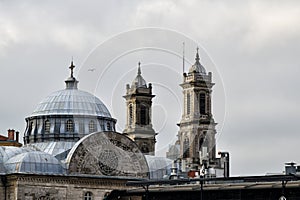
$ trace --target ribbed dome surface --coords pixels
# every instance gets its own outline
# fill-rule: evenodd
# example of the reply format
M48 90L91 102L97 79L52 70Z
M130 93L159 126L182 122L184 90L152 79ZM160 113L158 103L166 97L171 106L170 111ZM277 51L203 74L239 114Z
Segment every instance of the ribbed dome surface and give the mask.
M203 75L207 74L206 73L206 72L205 68L200 64L202 63L196 62L195 64L190 67L189 71L190 73L194 72L199 73Z
M37 107L34 111L31 116L46 115L89 115L107 117L112 118L108 110L101 100L100 100L95 96L87 92L76 89L65 89L54 92L48 96L41 102L39 103Z
M200 73L201 75L205 75L206 73L206 72L205 68L201 65L200 60L199 54L198 52L199 48L197 48L197 51L195 60L195 64L190 67L189 72L190 73Z
M49 154L43 152L37 151L31 151L33 152L28 152L19 154L11 158L7 161L5 162L5 166L8 172L15 173L35 173L40 174L38 173L47 174L61 174L65 173L65 170L62 165L56 158Z
M132 85L132 87L139 88L143 87L144 88L148 87L147 86L147 84L143 77L141 75L137 75L137 77L133 80Z

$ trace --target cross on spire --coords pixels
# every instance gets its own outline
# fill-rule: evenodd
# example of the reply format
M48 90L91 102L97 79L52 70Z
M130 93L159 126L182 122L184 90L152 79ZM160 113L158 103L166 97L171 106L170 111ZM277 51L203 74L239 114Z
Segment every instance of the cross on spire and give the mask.
M71 76L73 79L73 70L75 67L73 63L73 59L71 62L71 63L70 67L69 67L71 71Z

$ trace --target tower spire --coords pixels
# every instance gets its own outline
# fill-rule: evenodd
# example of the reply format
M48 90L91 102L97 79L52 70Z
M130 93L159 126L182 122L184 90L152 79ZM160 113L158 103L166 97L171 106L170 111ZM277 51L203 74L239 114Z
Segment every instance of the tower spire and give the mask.
M197 45L197 51L195 61L196 59L196 63L199 63L199 59L200 61L198 50L199 52L199 47Z
M139 60L138 65L138 75L141 75L141 69L140 68L141 62Z

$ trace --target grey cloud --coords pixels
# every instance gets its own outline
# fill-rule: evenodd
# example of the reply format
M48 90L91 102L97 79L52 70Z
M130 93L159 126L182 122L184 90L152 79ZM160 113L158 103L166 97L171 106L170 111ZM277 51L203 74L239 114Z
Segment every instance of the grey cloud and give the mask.
M300 162L296 150L299 132L297 121L299 117L299 68L300 36L299 32L300 6L299 1L226 1L169 1L93 1L89 2L81 1L25 1L1 1L0 6L0 86L1 97L0 130L3 134L8 128L14 128L23 132L25 126L24 118L30 114L40 100L53 91L64 87L64 80L68 75L68 66L73 55L81 88L93 92L118 114L120 130L123 122L125 105L121 97L124 93L125 83L130 83L134 76L137 59L141 59L146 63L161 60L164 56L139 54L117 63L112 71L118 76L127 73L120 82L114 93L104 87L96 91L94 83L98 79L89 74L85 77L85 67L91 67L85 60L93 49L112 35L135 28L151 26L173 29L189 36L205 48L220 72L220 77L214 72L213 76L216 84L214 94L214 113L219 128L217 149L228 150L232 153L232 173L237 175L242 174L260 174L268 171L279 172L283 169L283 163L292 160ZM159 148L163 147L164 140L171 135L175 138L177 133L176 124L180 119L181 111L176 102L168 106L176 107L168 111L172 121L167 123L164 135L160 135L161 143ZM148 82L171 84L176 94L180 97L180 77L159 81L164 76L157 76L147 67L143 71ZM107 49L103 54L104 61L99 57L99 65L106 65L106 59L122 44L114 45L114 49ZM181 59L174 56L174 60L164 63L178 68L179 74L181 69ZM194 45L187 46L187 58L193 63ZM153 100L164 106L166 101L161 93ZM212 64L206 59L205 52L201 52L202 63L209 68ZM177 49L181 52L181 42L169 44L169 49ZM225 109L222 94L221 78L224 82L226 100ZM223 130L222 127L224 109L228 110ZM118 100L111 102L111 93ZM164 92L161 88L156 90L157 94ZM149 40L155 38L149 35ZM124 47L132 41L127 41Z

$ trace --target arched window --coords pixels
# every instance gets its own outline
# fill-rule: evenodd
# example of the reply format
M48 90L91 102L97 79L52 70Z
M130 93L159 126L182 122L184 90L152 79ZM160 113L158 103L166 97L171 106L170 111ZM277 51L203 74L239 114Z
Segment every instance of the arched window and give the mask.
M189 116L190 112L190 93L187 93L186 109L188 109L186 111Z
M141 152L144 153L149 153L149 151L148 144L145 142L144 142L141 147Z
M100 121L100 123L101 131L105 131L105 125L103 121Z
M129 124L131 125L133 121L133 108L131 104L129 106Z
M110 123L108 121L107 123L107 130L110 131L111 129Z
M84 132L85 134L84 128L85 130L84 126L84 122L85 121L81 120L79 122L79 133L83 134Z
M189 156L189 139L187 138L186 137L183 143L183 158L188 158Z
M199 102L199 106L200 114L206 114L206 95L204 93L200 93Z
M94 121L92 119L89 123L89 133L96 132L96 126Z
M74 125L73 121L69 119L68 121L67 119L66 128L66 132L74 132Z
M202 151L202 147L204 140L204 138L202 136L199 140L199 151Z
M140 119L141 125L147 125L147 110L146 106L142 105L141 104L140 117L141 121Z
M84 200L92 200L93 199L93 195L92 192L86 192L84 195Z
M49 120L45 120L44 127L45 133L50 133L50 121Z

